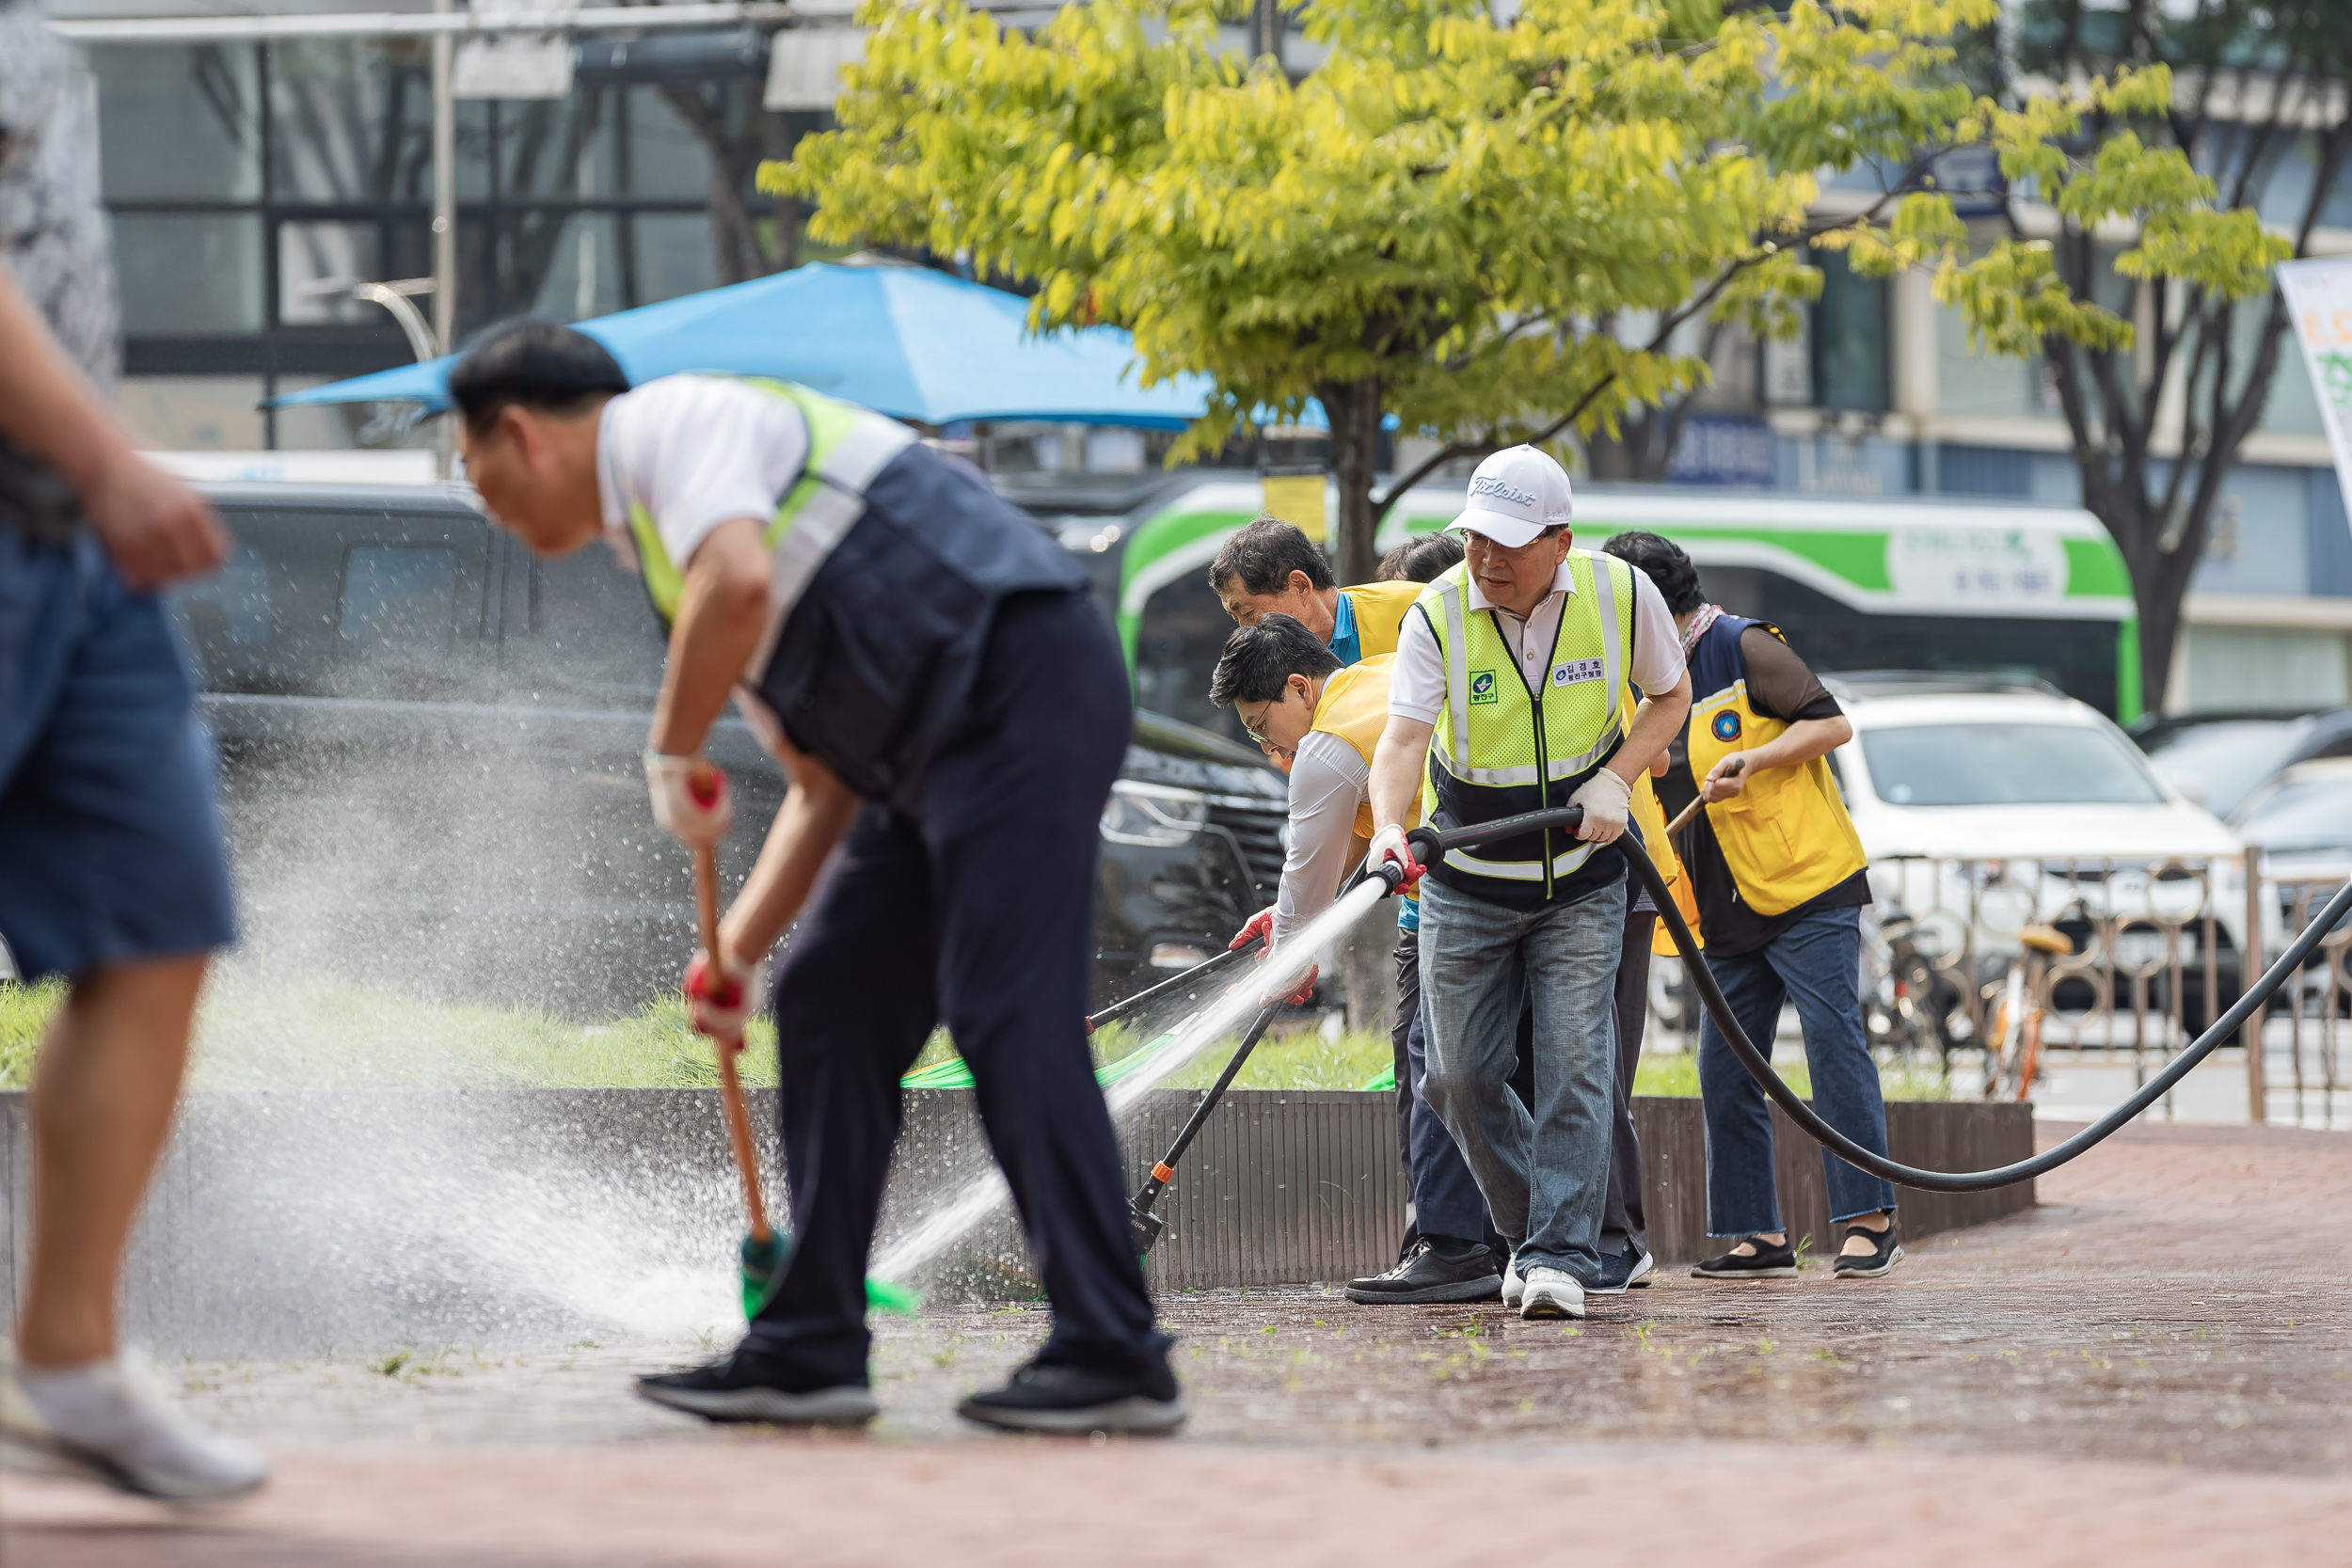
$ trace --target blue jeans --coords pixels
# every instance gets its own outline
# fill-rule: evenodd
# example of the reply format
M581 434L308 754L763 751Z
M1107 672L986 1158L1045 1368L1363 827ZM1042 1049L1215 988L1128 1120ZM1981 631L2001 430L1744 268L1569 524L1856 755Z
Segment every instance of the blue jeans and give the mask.
M1876 1154L1886 1154L1885 1119L1878 1071L1863 1029L1858 974L1858 909L1823 910L1798 920L1763 950L1708 961L1742 1031L1769 1059L1783 1000L1792 1000L1799 1015L1816 1108L1831 1126ZM1709 1236L1735 1237L1784 1229L1774 1182L1773 1135L1768 1100L1732 1052L1712 1017L1702 1013L1698 1062L1706 1128ZM1884 1180L1867 1175L1823 1148L1822 1157L1833 1222L1895 1208L1894 1189Z
M1588 1287L1598 1279L1598 1241L1609 1179L1612 1140L1612 1079L1615 1054L1614 986L1624 936L1627 892L1623 879L1575 903L1523 911L1505 909L1427 879L1422 882L1421 950L1426 1072L1421 1089L1468 1162L1497 1229L1518 1250L1520 1273L1538 1266L1562 1269ZM1523 995L1533 1005L1533 1108L1507 1087L1517 1058L1518 1015Z

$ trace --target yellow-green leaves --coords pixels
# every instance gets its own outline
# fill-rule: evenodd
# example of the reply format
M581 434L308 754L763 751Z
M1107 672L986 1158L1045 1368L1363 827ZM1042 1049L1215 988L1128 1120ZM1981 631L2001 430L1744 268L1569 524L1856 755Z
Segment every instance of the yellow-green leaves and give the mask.
M1025 34L953 0L870 0L868 50L838 104L839 129L804 139L790 164L763 166L759 186L813 200L818 238L915 244L1035 284L1037 328L1106 321L1133 330L1144 381L1205 372L1217 392L1190 446L1211 446L1253 417L1294 416L1327 388L1372 385L1406 429L1452 439L1518 438L1581 406L1587 429L1700 383L1704 364L1644 346L1632 325L1696 313L1786 336L1820 285L1804 247L1838 250L1865 276L1927 267L1984 344L2025 355L2052 334L2111 348L2129 344L2129 325L2068 292L2042 240L2009 240L1978 256L1933 173L1940 150L1982 143L2042 230L2122 234L2126 277L2188 277L2230 295L2260 291L2283 246L2249 214L2215 212L2211 185L2178 153L2133 135L2169 102L2169 75L2154 69L2006 106L1973 99L1953 70L1953 35L1994 19L1998 0L1809 0L1726 12L1715 0L1528 0L1505 27L1483 0L1305 0L1295 18L1327 57L1302 82L1243 52L1244 0L1091 0ZM1847 204L1824 217L1821 190L1834 177Z

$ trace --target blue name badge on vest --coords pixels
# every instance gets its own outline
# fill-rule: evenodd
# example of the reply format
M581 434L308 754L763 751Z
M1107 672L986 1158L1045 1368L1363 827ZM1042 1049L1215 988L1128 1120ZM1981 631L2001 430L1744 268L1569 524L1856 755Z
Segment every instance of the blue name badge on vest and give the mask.
M1599 658L1585 658L1566 661L1555 666L1551 674L1551 683L1554 688L1605 678L1604 661Z

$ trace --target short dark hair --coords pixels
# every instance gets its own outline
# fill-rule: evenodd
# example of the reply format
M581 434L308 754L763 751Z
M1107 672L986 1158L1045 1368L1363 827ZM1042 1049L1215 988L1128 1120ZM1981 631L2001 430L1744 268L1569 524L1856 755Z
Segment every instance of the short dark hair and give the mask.
M1402 543L1385 555L1375 574L1375 581L1406 580L1427 583L1465 559L1465 548L1459 538L1450 531L1441 531Z
M1216 555L1210 570L1210 587L1221 594L1227 582L1238 577L1248 594L1263 595L1282 593L1293 571L1305 573L1311 587L1319 591L1334 587L1337 582L1326 554L1297 527L1268 515L1262 515L1228 539Z
M1655 533L1636 531L1614 534L1602 545L1602 552L1620 559L1647 575L1660 592L1671 614L1681 615L1700 609L1706 601L1693 563L1680 547Z
M1314 680L1342 668L1342 661L1300 622L1286 614L1268 614L1252 626L1237 628L1224 643L1211 684L1210 698L1215 705L1227 707L1237 702L1263 703L1279 696L1294 673Z
M614 357L601 342L572 328L540 321L517 321L493 326L478 337L451 370L447 388L468 427L480 432L509 404L563 417L578 410L593 399L629 391L631 384Z

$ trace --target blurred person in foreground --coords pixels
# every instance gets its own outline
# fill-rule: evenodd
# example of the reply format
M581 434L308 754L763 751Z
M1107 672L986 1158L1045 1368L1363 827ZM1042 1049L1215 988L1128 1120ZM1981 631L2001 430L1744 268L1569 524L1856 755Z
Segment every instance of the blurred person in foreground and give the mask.
M1823 758L1853 734L1835 699L1774 627L1708 604L1690 558L1668 539L1639 531L1614 535L1603 549L1639 568L1662 594L1687 653L1694 693L1687 734L1675 741L1660 793L1669 811L1706 800L1677 847L1691 877L1710 967L1743 1032L1769 1059L1784 1000L1797 1007L1816 1106L1832 1126L1877 1154L1886 1154L1885 1118L1878 1070L1865 1034L1859 990L1859 911L1869 899L1866 857ZM1708 1234L1735 1243L1692 1268L1701 1279L1740 1280L1793 1277L1799 1267L1778 1208L1770 1105L1710 1015L1701 1012L1698 1063L1707 1132ZM1836 1278L1881 1278L1902 1259L1893 1187L1821 1149L1832 1221L1846 1229L1834 1267Z
M1574 549L1567 474L1546 453L1521 445L1482 462L1453 528L1464 533L1467 559L1424 588L1400 635L1386 723L1371 772L1375 834L1366 865L1397 864L1408 880L1422 873L1406 840L1406 824L1422 816L1440 829L1483 823L1561 804L1583 808L1575 835L1549 831L1442 854L1427 869L1421 905L1422 1002L1427 1038L1422 1091L1459 1148L1510 1256L1502 1271L1502 1299L1529 1318L1584 1316L1586 1291L1610 1288L1599 1246L1611 1161L1615 983L1629 905L1624 855L1612 847L1629 825L1635 784L1682 724L1690 689L1669 615L1654 586L1621 562ZM1533 1105L1510 1091L1522 995L1533 1009ZM1647 697L1629 719L1628 684Z
M151 1370L118 1348L117 1294L127 1236L174 1117L197 1001L212 951L234 940L233 911L215 798L215 758L158 587L221 565L229 539L201 499L140 458L101 399L116 364L116 315L104 218L97 200L94 137L80 77L31 4L0 0L0 934L22 982L64 976L69 990L41 1046L30 1103L33 1188L29 1269L13 1347L0 1342L0 1460L12 1469L82 1478L171 1501L214 1501L252 1491L266 1476L262 1455L242 1441L203 1431L169 1404Z
M899 1079L942 1022L973 1072L981 1120L1017 1204L1055 1318L1045 1345L1001 1387L966 1397L960 1413L986 1425L1041 1431L1167 1433L1186 1415L1132 1243L1120 1151L1085 1037L1099 822L1132 729L1124 660L1076 565L1029 520L898 422L779 381L676 374L633 389L603 346L570 329L527 322L496 330L466 354L450 375L470 475L495 518L541 556L564 555L603 536L638 570L669 633L669 654L644 761L654 816L688 847L714 846L730 823L727 798L697 753L732 695L792 782L750 877L686 980L696 1025L721 1040L739 1039L765 957L805 910L772 987L793 1247L781 1279L734 1351L705 1366L638 1380L646 1399L713 1419L843 1425L873 1418L864 1277L902 1109Z

